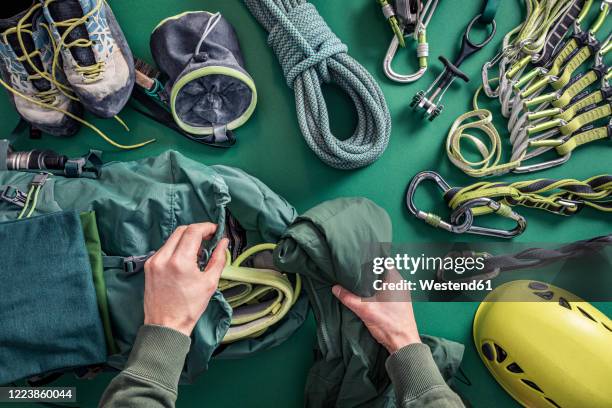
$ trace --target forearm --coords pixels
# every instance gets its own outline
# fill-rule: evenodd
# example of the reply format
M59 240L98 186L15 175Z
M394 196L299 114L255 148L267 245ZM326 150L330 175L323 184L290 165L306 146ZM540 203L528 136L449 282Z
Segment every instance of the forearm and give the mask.
M442 377L434 361L428 346L420 343L406 346L390 356L387 360L386 367L395 389L398 406L405 408L433 407L438 408L463 408L464 405L458 395L449 388Z
M140 329L125 369L114 378L105 391L100 402L100 407L122 407L139 408L174 407L177 397L177 391L179 379L191 342L190 338L179 332L162 326L144 325Z

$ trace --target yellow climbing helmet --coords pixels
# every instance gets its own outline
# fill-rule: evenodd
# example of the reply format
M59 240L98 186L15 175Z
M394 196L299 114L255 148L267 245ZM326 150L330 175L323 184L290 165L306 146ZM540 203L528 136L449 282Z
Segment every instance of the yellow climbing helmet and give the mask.
M499 286L486 297L477 310L473 326L473 336L478 353L490 372L505 390L525 407L536 408L540 407L551 408L586 407L595 408L612 406L612 323L609 318L590 304L563 289L541 282L525 280L517 280Z

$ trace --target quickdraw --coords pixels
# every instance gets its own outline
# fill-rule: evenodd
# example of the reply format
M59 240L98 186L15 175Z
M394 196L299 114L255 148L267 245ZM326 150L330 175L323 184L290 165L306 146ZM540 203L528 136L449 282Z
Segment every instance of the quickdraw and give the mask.
M406 204L411 214L431 225L455 233L466 233L506 238L512 238L521 234L528 227L525 218L513 210L514 205L543 210L560 215L575 215L586 206L605 212L612 212L612 175L600 175L581 181L570 179L555 180L551 179L541 179L511 183L499 182L480 182L464 188L450 187L438 173L426 171L416 175L408 186L406 198ZM414 203L414 194L421 183L426 180L434 181L442 189L445 202L452 211L448 221L444 221L437 215L419 210ZM478 226L474 225L474 218L488 214L493 214L513 220L517 226L511 230L504 230Z
M596 20L588 31L582 31L580 25L593 1L566 1L565 7L557 10L553 33L538 33L539 38L547 38L555 43L559 43L559 28L574 18L574 31L569 40L555 53L550 53L548 41L528 52L538 51L533 56L521 57L526 52L523 47L517 52L519 43L535 43L535 39L511 40L524 26L519 26L506 36L504 51L483 68L483 85L476 93L473 100L473 110L457 118L449 131L446 147L450 161L467 174L474 177L497 175L511 172L520 173L537 171L563 164L569 160L573 150L582 145L612 136L610 99L612 91L608 83L612 72L604 62L604 57L612 48L610 37L600 44L594 36L608 16L610 5L608 1L603 2ZM512 146L512 155L507 163L502 162L502 143L500 135L492 122L493 116L490 111L478 107L477 99L481 89L490 97L498 97L502 106L502 115L508 119L509 140ZM480 160L468 161L461 150L463 141L469 141L480 152ZM488 73L492 63L500 63L500 84L497 89L491 89ZM556 151L558 157L533 163L527 163L552 149ZM581 74L575 74L578 68L593 56L594 60L591 68ZM536 61L536 67L525 75L520 76L531 60ZM470 133L473 129L485 134L489 143ZM532 9L524 25L528 24L532 15L536 14ZM554 91L542 94L547 86L551 86ZM513 58L517 62L506 72ZM551 26L550 22L542 22L543 26Z
M408 83L413 82L421 78L427 70L428 64L429 48L426 31L428 25L438 5L438 0L428 0L424 2L420 0L394 0L395 7L387 0L378 0L382 8L383 13L389 22L394 34L384 59L383 64L383 69L386 76L393 81L401 83ZM399 47L406 48L406 43L405 38L413 37L417 44L416 51L419 67L418 72L411 74L399 74L392 67L392 63L397 53Z
M497 0L488 0L485 4L485 8L482 13L473 18L467 27L463 35L462 45L459 55L454 62L449 61L446 57L440 55L439 59L445 67L443 71L425 91L421 90L414 96L410 105L415 111L421 111L425 117L432 121L441 114L444 107L441 103L444 95L457 77L469 83L469 76L459 69L460 65L468 58L479 51L491 41L496 32L496 25L494 17L497 6ZM490 31L487 37L480 43L475 43L469 38L472 30L476 24L488 26Z

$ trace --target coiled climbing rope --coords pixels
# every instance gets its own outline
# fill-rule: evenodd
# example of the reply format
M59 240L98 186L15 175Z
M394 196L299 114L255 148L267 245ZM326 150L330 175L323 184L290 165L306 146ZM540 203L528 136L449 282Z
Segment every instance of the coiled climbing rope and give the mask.
M251 13L269 33L268 43L274 50L283 69L287 84L294 90L298 120L302 133L308 145L323 162L335 168L348 170L367 166L379 158L388 145L391 129L391 118L384 96L379 86L365 68L347 54L347 46L334 34L313 5L303 0L244 0ZM358 120L355 132L349 139L341 140L334 136L330 129L330 120L322 89L322 84L334 82L350 96L356 108Z

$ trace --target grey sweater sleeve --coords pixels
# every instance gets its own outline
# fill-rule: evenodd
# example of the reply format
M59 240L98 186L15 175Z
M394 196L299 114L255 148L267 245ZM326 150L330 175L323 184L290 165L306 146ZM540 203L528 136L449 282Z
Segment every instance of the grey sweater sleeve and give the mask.
M191 342L190 338L179 332L166 327L151 325L144 325L139 330L132 350L125 368L111 382L105 391L100 402L100 407L160 408L174 407L177 397L177 391L179 379Z
M386 367L395 389L398 405L403 408L433 407L438 408L463 408L464 404L457 394L450 389L442 377L434 361L429 346L419 343L406 346L391 355L386 362Z

